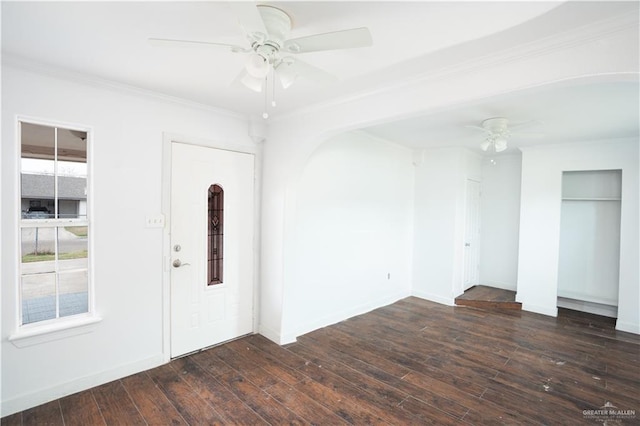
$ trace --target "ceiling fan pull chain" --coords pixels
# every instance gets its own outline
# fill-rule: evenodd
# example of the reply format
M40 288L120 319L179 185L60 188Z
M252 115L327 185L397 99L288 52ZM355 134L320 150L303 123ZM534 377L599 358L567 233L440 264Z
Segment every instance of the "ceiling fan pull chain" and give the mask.
M262 115L263 119L268 119L269 115L267 111L268 93L268 81L267 76L265 76L264 87L265 88L264 93L264 106L263 113Z
M275 67L272 67L272 101L271 103L272 107L276 107L276 84Z

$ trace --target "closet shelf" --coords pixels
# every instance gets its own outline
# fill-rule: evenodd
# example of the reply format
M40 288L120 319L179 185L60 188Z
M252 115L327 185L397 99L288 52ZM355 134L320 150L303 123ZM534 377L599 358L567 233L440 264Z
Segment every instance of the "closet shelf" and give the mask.
M615 298L609 298L601 296L592 295L580 292L564 290L559 287L557 294L558 297L575 301L594 303L611 306L618 306L618 300Z
M621 197L563 197L562 200L565 201L621 201Z

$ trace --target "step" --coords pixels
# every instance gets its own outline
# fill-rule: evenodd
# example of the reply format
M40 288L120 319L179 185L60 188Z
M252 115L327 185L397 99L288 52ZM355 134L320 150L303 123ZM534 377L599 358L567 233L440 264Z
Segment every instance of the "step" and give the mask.
M464 294L455 299L456 306L466 306L490 310L521 310L521 303L515 301L515 291L500 289L481 285L477 285L464 292Z

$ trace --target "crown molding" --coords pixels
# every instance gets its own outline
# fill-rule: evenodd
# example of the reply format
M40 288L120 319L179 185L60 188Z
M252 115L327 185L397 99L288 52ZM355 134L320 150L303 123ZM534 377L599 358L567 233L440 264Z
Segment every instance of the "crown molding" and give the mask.
M639 15L631 13L622 13L612 17L533 39L518 41L518 38L527 38L527 29L516 27L476 40L426 55L409 62L408 67L420 70L405 77L396 78L391 82L387 79L380 84L370 84L376 89L364 89L352 94L317 103L273 118L274 123L291 119L302 115L313 114L325 109L362 100L368 97L381 95L423 84L443 81L511 63L523 62L528 60L574 49L594 43L601 43L620 34L631 31L635 33L636 49L638 42ZM487 49L490 53L470 57L471 53L484 50L480 46L494 42L500 38L504 40L500 49ZM637 74L638 70L630 70L625 74ZM514 36L510 39L511 31Z
M26 71L41 75L55 78L80 84L91 86L96 88L166 103L201 110L235 120L248 121L249 115L241 114L228 110L174 96L98 77L93 75L81 73L25 58L17 55L2 53L2 67L9 67Z
M621 138L599 139L579 141L560 141L556 143L524 147L518 147L519 152L526 152L545 151L562 150L571 147L578 146L583 147L607 145L625 145L638 144L639 140L637 138L627 137Z

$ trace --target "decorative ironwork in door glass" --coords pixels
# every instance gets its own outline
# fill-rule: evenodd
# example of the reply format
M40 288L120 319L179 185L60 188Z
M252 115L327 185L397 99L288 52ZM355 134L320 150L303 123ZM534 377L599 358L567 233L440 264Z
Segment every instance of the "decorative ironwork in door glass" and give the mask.
M219 185L215 184L209 187L208 192L208 239L207 262L208 266L207 283L209 285L221 284L223 281L223 238L224 234L223 230L224 220L224 190Z

